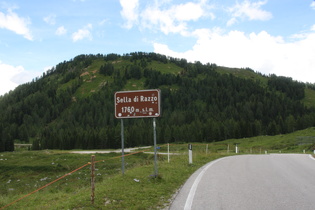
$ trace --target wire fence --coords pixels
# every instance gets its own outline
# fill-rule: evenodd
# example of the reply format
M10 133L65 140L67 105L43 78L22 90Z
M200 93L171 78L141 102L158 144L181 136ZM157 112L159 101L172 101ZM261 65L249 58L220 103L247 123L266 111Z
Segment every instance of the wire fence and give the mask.
M71 171L63 175L52 181L23 196L0 208L0 210L2 210L32 195L37 192L42 190L52 185L65 179L69 176L74 175L75 172L76 174L75 179L80 180L80 179L84 179L88 180L91 179L91 171L90 169L82 171L82 170L93 163L89 162ZM96 177L97 177L101 178L103 174L104 175L110 175L117 174L120 170L121 163L118 162L120 161L114 161L119 159L123 156L122 155L111 157L105 159L99 160L94 162L94 164L98 164L98 168L95 168L94 172ZM147 149L134 152L127 154L123 155L125 157L142 153L143 153L152 149L150 148L151 149ZM126 164L127 169L133 165L132 160L131 162L127 163ZM44 177L46 178L41 179L41 181L48 181L52 178ZM72 179L72 184L75 184ZM100 163L105 163L106 161L106 164L102 164Z

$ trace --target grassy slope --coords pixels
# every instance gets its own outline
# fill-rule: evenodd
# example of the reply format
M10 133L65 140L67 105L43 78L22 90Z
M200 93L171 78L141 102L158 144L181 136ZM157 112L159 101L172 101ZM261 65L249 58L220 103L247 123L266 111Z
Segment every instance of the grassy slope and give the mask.
M300 153L304 150L311 152L315 149L315 142L311 144L303 144L299 145L299 144L309 140L309 137L315 141L315 128L310 128L303 130L297 131L293 133L283 135L269 136L261 136L249 138L239 139L235 139L227 140L222 142L218 142L219 146L222 143L226 145L229 144L233 150L236 143L240 148L242 153L248 153L252 152L257 154L267 151L270 153L287 152L285 153L291 152Z
M247 69L232 68L224 67L220 67L220 65L217 69L217 73L218 72L222 74L231 74L237 77L239 77L245 79L249 79L257 81L260 81L262 85L267 85L268 80L267 78L260 75L251 70Z
M82 71L81 76L83 80L83 85L76 91L75 96L75 97L79 98L83 98L87 97L95 92L103 85L108 82L112 81L112 79L103 75L99 74L99 70L101 66L105 64L105 62L103 59L99 59L95 61L90 65L90 66Z
M113 76L106 76L99 74L100 67L106 63L103 59L99 59L94 61L88 68L82 70L81 76L83 79L83 83L79 89L75 92L74 98L85 98L96 92L104 85L113 82ZM247 69L243 69L223 67L217 67L217 72L224 74L231 74L237 77L254 80L256 81L260 81L263 86L267 86L268 78L260 75L251 70ZM157 70L163 73L179 74L183 69L180 67L172 63L165 64L157 61L152 61L148 63L147 68ZM140 90L145 88L144 85L145 79L141 78L140 80L132 79L128 80L126 86L125 84L124 90ZM305 98L303 101L305 105L309 107L314 106L315 102L315 91L307 88L305 90ZM134 64L128 60L123 60L121 59L116 61L110 61L114 66L115 70L124 70L126 66ZM74 79L60 86L60 90L70 87L73 82L76 80Z
M91 64L88 68L82 70L81 76L83 80L83 84L76 92L74 98L85 98L98 91L100 87L108 83L113 82L113 76L105 76L99 73L100 67L106 63L103 59L98 59ZM183 69L172 63L165 64L157 61L153 61L148 64L147 68L157 70L163 73L168 73L177 74ZM144 83L146 79L142 78L139 80L132 79L128 80L124 90L139 90L144 89ZM115 70L124 70L126 66L132 65L132 62L125 60L120 59L120 60L110 62L114 65ZM62 85L59 89L65 89L68 87L70 87L74 80L72 80L67 83Z
M305 90L305 97L303 101L305 105L305 106L310 107L314 107L315 105L315 90L314 90L307 88Z
M238 143L241 154L272 152L294 152L301 153L305 149L310 154L314 148L314 144L297 145L297 140L310 136L314 139L315 133L315 127L285 135L268 136L240 139L232 139L226 141L202 144L198 143L193 145L194 164L188 166L187 144L179 144L171 145L171 151L182 155L171 156L171 160L169 164L166 156L159 156L159 176L156 180L151 176L154 170L153 163L153 155L140 153L136 155L125 157L126 167L126 172L123 177L120 173L120 158L118 153L96 154L96 160L105 160L96 164L96 178L95 205L90 205L90 169L86 167L74 173L46 188L12 205L7 209L93 209L97 208L102 209L155 209L162 208L169 203L169 200L176 191L194 171L206 163L217 158L234 154L234 144ZM1 175L0 182L0 207L20 198L28 193L81 166L90 161L90 155L70 154L63 151L20 151L12 153L0 153L0 171ZM167 146L162 146L160 152L167 152ZM226 153L228 144L230 149L229 154ZM206 144L209 148L206 154ZM140 180L140 182L133 181L135 179Z

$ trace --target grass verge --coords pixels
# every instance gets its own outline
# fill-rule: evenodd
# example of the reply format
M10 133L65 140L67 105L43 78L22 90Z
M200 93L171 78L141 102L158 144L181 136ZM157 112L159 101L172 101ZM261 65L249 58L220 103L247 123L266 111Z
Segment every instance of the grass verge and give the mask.
M158 154L158 177L154 178L154 155L141 153L125 157L125 175L121 175L121 160L118 153L96 154L96 168L95 202L91 205L90 172L89 165L71 174L51 185L11 205L5 209L135 209L163 209L169 205L172 197L193 172L208 162L224 156L235 154L235 144L238 144L241 154L253 153L257 154L264 153L265 149L269 152L291 152L300 153L304 150L311 154L314 149L315 128L311 128L286 135L268 136L240 139L233 139L221 142L205 143L193 143L193 164L188 164L187 143L170 145L170 152L177 155L170 155L170 163L166 155ZM89 162L92 156L88 154L74 154L63 151L46 151L21 151L0 153L0 208L55 180ZM167 152L167 146L161 146L159 153Z

